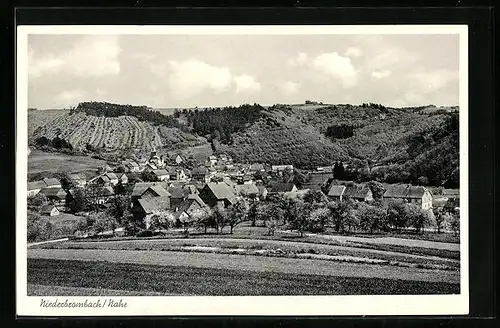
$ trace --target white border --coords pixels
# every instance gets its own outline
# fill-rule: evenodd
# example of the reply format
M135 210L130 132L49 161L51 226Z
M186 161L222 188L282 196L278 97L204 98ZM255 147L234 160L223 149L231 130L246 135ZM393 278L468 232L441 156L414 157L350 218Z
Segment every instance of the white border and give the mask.
M113 316L156 315L274 315L282 316L325 315L452 315L469 314L468 234L468 27L464 25L378 25L356 26L352 25L322 26L148 26L25 26L17 26L17 53L16 162L16 303L17 315L30 316L94 316L109 315ZM28 34L123 34L218 35L270 35L327 34L369 35L384 34L458 34L460 38L460 105L460 146L461 240L461 294L455 295L377 296L274 296L226 297L195 297L191 296L173 297L58 297L59 300L69 299L69 301L106 299L125 300L129 305L125 308L104 308L97 310L90 308L40 308L41 297L27 296L26 198L27 178L27 105L28 78L27 69L28 47L27 38ZM56 297L45 297L54 301Z

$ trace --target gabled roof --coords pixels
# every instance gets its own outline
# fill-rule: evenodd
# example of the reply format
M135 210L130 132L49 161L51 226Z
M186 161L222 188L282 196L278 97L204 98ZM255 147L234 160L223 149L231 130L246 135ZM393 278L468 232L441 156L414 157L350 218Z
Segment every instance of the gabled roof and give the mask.
M169 192L172 198L182 198L187 196L190 192L191 191L187 188L176 186L168 188L168 192Z
M169 175L169 172L167 170L161 169L157 169L159 170L154 170L153 173L157 176L164 176Z
M114 180L118 179L118 178L115 173L111 172L108 172L104 175L107 176L110 180Z
M54 178L45 178L44 177L43 182L45 182L48 187L56 185L60 185L61 183L58 179Z
M338 185L332 184L328 192L327 196L332 197L338 197L342 196L346 188L346 186L342 185Z
M50 204L46 205L45 205L41 207L41 213L45 213L43 214L50 213L55 207L56 209L58 208L54 205Z
M293 165L272 165L271 168L273 171L278 170L283 170L288 169L293 170Z
M167 210L170 209L170 203L168 198L160 197L152 199L145 200L147 199L139 199L138 202L140 206L144 211L144 212L148 214L157 211Z
M48 186L47 185L44 181L35 181L33 182L28 182L27 186L27 190L37 190L42 189Z
M389 185L386 187L386 191L382 197L389 198L422 198L427 189L421 186L415 186L404 184L398 184L394 185Z
M346 186L346 188L343 195L344 197L348 197L356 199L363 199L370 193L370 189L368 187L357 185L353 186Z
M159 185L154 185L147 188L145 192L148 190L152 190L158 197L169 197L170 195L170 193L161 186Z
M295 185L296 184L290 183L284 183L278 182L274 182L269 184L269 190L272 192L288 192L292 191L292 190Z
M81 174L75 173L71 173L73 174L69 174L70 179L71 179L75 181L83 181L81 180L85 181L86 179L86 177Z
M173 175L177 174L177 169L175 167L171 166L166 166L165 169L169 175Z
M158 185L162 186L161 185L159 182L137 182L134 186L131 196L134 197L138 197L142 195L150 186Z
M106 197L114 195L114 191L112 187L108 186L107 187L103 187L99 189L98 195L101 197Z
M207 183L205 187L209 188L218 200L222 200L224 199L231 200L235 198L235 196L230 186L224 182L219 182L221 183Z
M207 158L209 158L209 160L217 160L217 157L213 155L211 155Z
M122 179L123 177L128 178L126 174L127 173L116 173L116 175L118 179Z
M257 195L259 194L259 190L256 185L252 183L253 184L238 184L234 186L236 192L241 195Z
M62 188L47 188L49 187L41 189L40 193L41 193L48 197L52 196L53 197L61 197L59 198L65 197L66 193Z
M252 163L254 164L250 164L249 169L253 171L253 170L258 171L264 170L264 165L260 163Z

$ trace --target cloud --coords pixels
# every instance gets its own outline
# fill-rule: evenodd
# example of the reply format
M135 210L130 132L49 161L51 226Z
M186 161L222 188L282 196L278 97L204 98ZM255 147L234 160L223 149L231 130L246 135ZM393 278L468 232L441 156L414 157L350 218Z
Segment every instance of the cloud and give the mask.
M246 75L241 75L239 76L235 76L233 79L236 85L236 93L255 93L260 91L261 90L261 86L252 76Z
M443 88L453 81L458 81L458 72L444 69L436 69L429 71L419 71L408 75L409 83L410 81L411 86L419 90L419 91L427 93L439 90Z
M381 70L387 68L392 68L395 66L407 68L412 66L418 59L418 55L403 48L386 44L379 44L378 46L374 46L374 52L372 56L367 60L367 64L368 68L377 70Z
M381 79L389 77L392 73L390 70L381 70L379 71L373 71L371 75L375 78L377 79Z
M363 53L360 48L355 47L351 47L347 49L345 53L345 56L350 57L359 57L363 55Z
M350 58L341 56L336 52L331 53L326 53L318 56L313 60L312 65L316 70L320 71L329 76L340 81L343 85L347 87L351 87L355 85L357 81L357 73L354 67L351 62Z
M287 82L280 84L279 87L282 93L286 94L287 95L295 94L298 91L299 85L298 83L290 81L287 81Z
M85 95L85 93L81 90L76 89L78 90L67 90L63 91L57 95L56 94L55 101L59 104L61 104L61 106L66 107L71 105L75 105L84 99Z
M302 52L298 54L297 57L289 59L288 64L291 66L295 67L302 66L307 64L309 60L308 55L305 53Z
M170 89L175 97L182 99L190 98L208 90L219 92L227 91L231 87L232 76L229 68L213 66L196 59L190 59L185 61L169 61L166 68L168 76L168 84ZM154 73L162 75L164 74L163 66L153 65L152 69Z
M118 37L114 36L83 36L75 41L71 48L59 55L55 55L50 53L44 54L40 54L32 50L29 51L28 60L28 70L31 77L36 78L48 74L56 74L65 73L73 75L77 77L99 77L109 75L117 75L120 71L120 65L118 57L120 53L120 49Z

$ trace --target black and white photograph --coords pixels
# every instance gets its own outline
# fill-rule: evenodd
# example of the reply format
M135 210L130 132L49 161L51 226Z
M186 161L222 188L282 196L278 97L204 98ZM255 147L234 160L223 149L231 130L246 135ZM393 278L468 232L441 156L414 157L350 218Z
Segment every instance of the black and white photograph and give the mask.
M246 314L255 303L257 311L287 313L309 298L310 313L335 314L368 311L441 314L438 303L448 315L467 312L467 156L467 96L467 26L300 27L116 26L18 27L17 187L18 203L17 232L19 276L17 286L21 304L37 315L72 315L97 311L113 314L231 313Z

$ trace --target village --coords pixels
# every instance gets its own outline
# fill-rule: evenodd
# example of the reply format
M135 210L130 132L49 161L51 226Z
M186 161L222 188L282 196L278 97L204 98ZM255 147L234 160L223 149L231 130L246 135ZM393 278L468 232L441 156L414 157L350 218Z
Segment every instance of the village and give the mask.
M38 181L28 182L28 204L34 199L41 216L56 217L63 213L71 213L87 217L91 211L98 213L109 209L116 197L123 195L126 203L120 213L128 213L138 225L132 232L156 230L169 227L188 227L187 222L193 223L203 217L213 216L213 212L232 208L239 202L243 204L246 216L237 222L249 219L249 207L254 206L254 224L258 204L266 204L276 202L283 198L304 200L308 198L324 204L330 201L339 204L347 202L371 204L396 200L406 204L412 204L434 218L438 214L459 215L459 190L439 188L439 195L425 187L406 184L387 184L377 183L384 193L374 196L373 187L363 183L335 179L335 166L320 167L312 171L300 171L306 178L301 184L293 182L294 172L298 171L293 165L270 165L259 163L246 164L233 162L232 158L226 154L210 155L203 161L197 162L178 153L159 155L155 149L147 156L137 156L98 169L92 177L87 174L77 172L67 173L64 179L46 177ZM437 224L423 223L421 229L440 232L454 229L439 219ZM118 222L109 226L114 231L124 222L118 218ZM171 224L157 223L160 217L167 217ZM217 220L208 220L204 227L217 225Z

